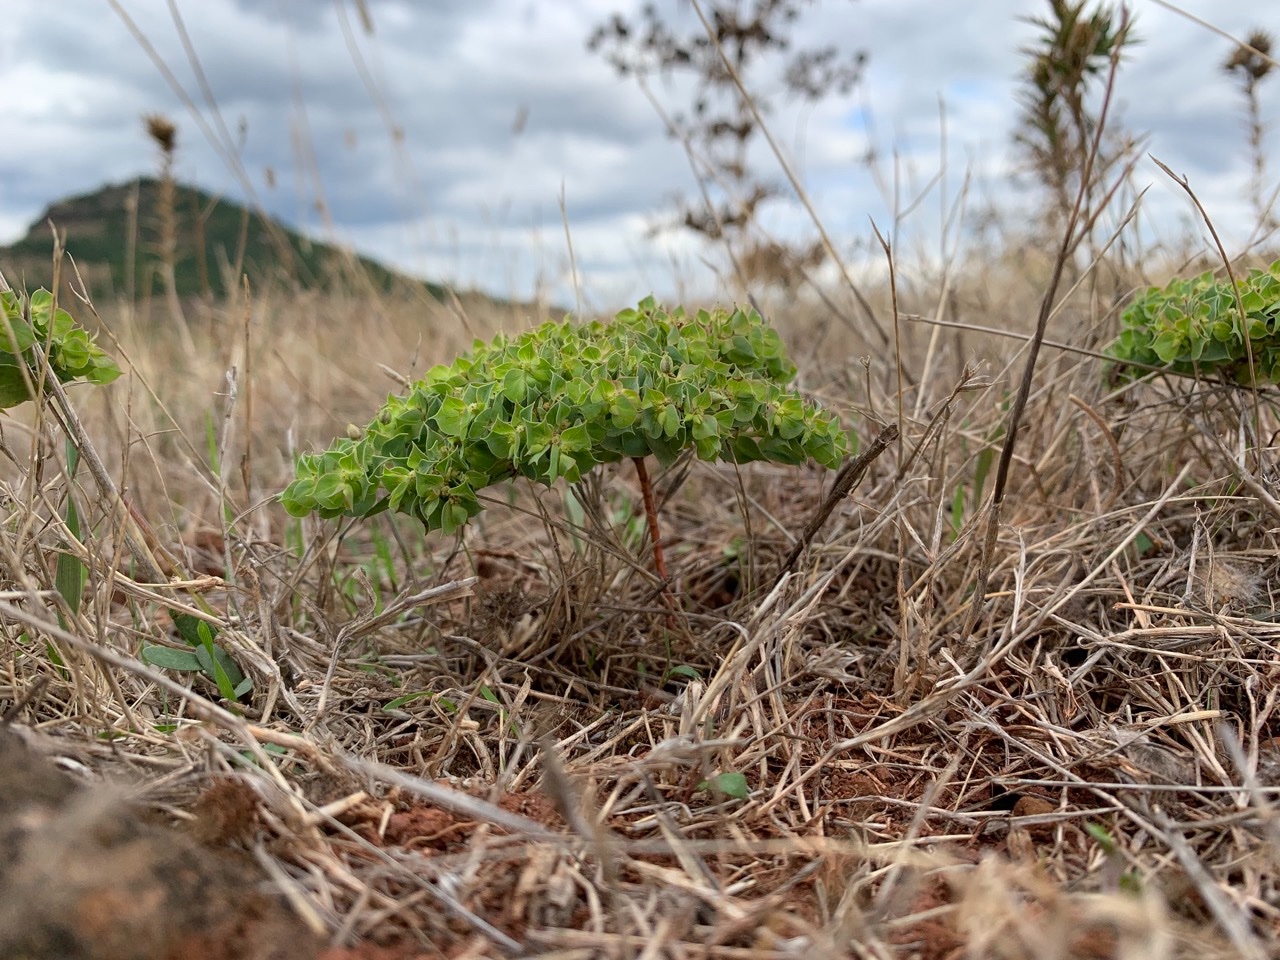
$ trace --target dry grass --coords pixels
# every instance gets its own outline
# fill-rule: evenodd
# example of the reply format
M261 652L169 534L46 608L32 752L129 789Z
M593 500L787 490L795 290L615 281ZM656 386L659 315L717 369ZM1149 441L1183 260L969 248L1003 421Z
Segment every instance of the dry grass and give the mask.
M687 616L672 628L645 563L632 476L607 470L581 494L584 511L567 511L563 490L505 494L456 542L384 517L363 527L289 520L270 498L288 479L290 452L365 419L394 385L377 364L412 376L471 340L457 319L409 305L265 295L212 310L193 321L194 357L169 333L106 316L133 373L106 391L74 395L93 440L179 582L135 582L118 509L82 472L69 484L54 416L5 422L1 699L31 740L86 779L126 783L134 804L217 849L241 850L243 882L279 892L298 926L337 956L1088 957L1265 957L1280 951L1277 561L1276 404L1210 385L1160 381L1112 390L1097 359L1050 349L1036 374L976 630L964 636L986 519L982 510L1024 341L906 323L901 387L890 356L823 367L812 358L868 354L845 329L781 321L805 364L803 380L867 439L902 410L902 442L881 457L785 579L773 576L832 479L818 471L700 465L665 480L671 563ZM213 683L143 665L143 643L178 645L168 610L186 607L206 617L256 686L242 704L221 702ZM1108 322L1109 297L1079 291L1049 331L1088 347ZM84 603L74 612L55 589L58 552L78 555L90 569ZM1006 302L984 325L1025 330L1033 305ZM75 544L59 518L73 490L92 535ZM706 781L726 771L745 775L749 799L716 796ZM482 336L511 318L469 316ZM249 944L282 936L265 921Z
M632 475L606 468L578 489L495 491L492 506L455 540L385 517L363 525L290 521L273 498L289 479L292 454L366 420L388 392L471 342L535 318L385 299L256 291L243 302L187 309L189 331L172 331L113 307L102 321L130 366L130 377L75 402L129 509L87 478L66 478L63 430L51 411L5 420L1 453L0 699L10 704L0 734L0 863L1 954L95 958L713 957L718 958L1261 958L1280 955L1280 795L1277 398L1166 378L1115 388L1095 353L1115 328L1115 309L1160 258L1101 241L1055 290L1053 255L1014 239L1005 258L892 271L897 284L844 285L807 308L791 295L776 317L811 392L844 414L865 445L889 424L900 433L784 576L779 573L833 481L814 469L684 464L659 481L680 618L672 618L649 568ZM255 686L238 704L222 700L211 680L145 665L144 644L181 648L173 612L202 617ZM986 536L996 465L1042 301L1048 320L992 540ZM71 553L89 570L78 609L57 589L56 558ZM61 518L74 495L90 535L74 539ZM714 790L722 774L742 775L745 799ZM145 583L143 543L171 581ZM82 792L26 748L73 773ZM102 779L128 789L124 808Z

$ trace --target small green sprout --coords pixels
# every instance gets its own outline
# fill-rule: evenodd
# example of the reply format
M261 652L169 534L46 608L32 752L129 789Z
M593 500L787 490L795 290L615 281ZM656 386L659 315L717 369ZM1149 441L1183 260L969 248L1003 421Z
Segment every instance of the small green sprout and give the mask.
M145 644L141 651L141 659L146 663L177 672L198 672L215 683L221 697L230 702L240 701L253 690L253 681L245 675L229 654L214 640L218 629L213 625L188 614L171 612L178 634L188 645L189 649L174 648L158 644Z
M704 790L732 799L745 800L750 797L750 788L745 776L741 772L731 771L717 774L706 780L700 781L697 785L697 789Z
M453 533L481 511L480 491L521 476L549 486L562 478L573 484L598 465L632 458L648 493L644 459L651 454L668 466L690 447L705 461L804 463L811 459L827 467L837 467L849 449L849 439L836 418L788 387L796 372L777 333L755 311L668 312L649 297L610 323L549 322L514 339L500 335L447 366L434 367L403 396L392 396L366 429L350 429L324 452L300 457L295 478L280 497L289 514L367 517L388 509L416 517L429 529Z
M1163 288L1153 287L1136 297L1121 315L1121 332L1106 352L1120 362L1120 372L1125 376L1139 376L1146 372L1136 367L1125 369L1126 363L1163 367L1180 376L1219 376L1234 384L1280 383L1280 260L1265 270L1254 270L1235 284L1207 272L1191 279L1175 279Z

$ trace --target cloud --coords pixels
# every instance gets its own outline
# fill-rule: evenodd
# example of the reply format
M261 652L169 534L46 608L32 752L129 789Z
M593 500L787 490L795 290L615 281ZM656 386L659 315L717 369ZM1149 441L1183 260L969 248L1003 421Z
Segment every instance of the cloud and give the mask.
M371 34L353 2L207 0L178 6L218 113L211 111L166 4L121 0L137 31L166 65L222 148L215 148L124 21L98 0L8 0L6 38L0 38L0 111L21 134L0 157L0 230L14 236L52 200L152 170L155 158L140 126L143 113L164 111L181 126L180 175L239 199L245 191L225 157L234 152L250 185L267 209L306 229L343 238L397 265L519 296L550 283L561 303L573 301L559 204L563 190L578 265L595 301L608 306L701 271L698 246L687 237L649 235L676 195L696 195L688 162L638 89L584 49L586 35L613 7L586 0L453 0L429 3L368 0ZM945 186L953 198L967 175L981 179L985 195L1027 198L1007 184L1021 161L1008 143L1016 122L1019 50L1035 38L1021 0L959 5L927 0L829 0L811 7L797 23L796 41L869 52L865 84L846 100L776 110L770 125L832 231L849 247L870 237L869 218L883 225L940 173L946 124ZM1131 130L1150 133L1149 151L1189 177L1229 234L1243 238L1251 224L1242 193L1248 169L1240 96L1219 66L1230 47L1225 40L1151 2L1139 2L1136 27L1144 40L1124 65L1117 91L1118 118ZM1146 161L1139 170L1152 222L1178 225L1187 214L1186 196ZM1237 36L1265 21L1271 5L1255 0L1223 7L1203 1L1184 6ZM808 229L798 204L778 200L765 216L783 235L803 235ZM680 110L688 84L653 84L667 110ZM686 28L695 24L688 3L664 0L661 7ZM938 221L935 191L930 213L910 223L925 243ZM763 144L750 157L757 168L784 182ZM1273 114L1275 97L1263 86L1264 109Z

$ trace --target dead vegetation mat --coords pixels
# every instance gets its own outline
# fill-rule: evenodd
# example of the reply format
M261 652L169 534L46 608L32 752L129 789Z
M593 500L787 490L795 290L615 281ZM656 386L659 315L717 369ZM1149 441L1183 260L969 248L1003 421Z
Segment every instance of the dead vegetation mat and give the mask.
M155 546L174 558L175 583L134 581L116 504L62 470L55 422L6 428L3 620L0 840L0 954L35 958L412 957L1016 958L1265 957L1280 953L1277 527L1276 397L1158 379L1112 391L1095 361L1057 359L1038 373L980 606L971 595L982 555L991 464L1002 439L1008 369L948 382L926 368L921 389L810 378L867 438L889 421L902 433L784 577L778 568L831 481L818 471L681 464L660 480L668 553L682 612L672 616L648 567L632 477L604 471L574 493L525 491L492 507L459 540L430 539L385 517L365 526L290 522L266 496L282 482L281 460L247 464L240 484L224 470L175 510L145 480L135 485L138 514L184 518L156 525ZM230 703L207 677L143 663L144 644L181 648L172 611L194 611L255 685ZM58 556L78 557L87 574L82 602L70 603L57 581ZM71 537L63 519L69 491L79 501L86 535Z

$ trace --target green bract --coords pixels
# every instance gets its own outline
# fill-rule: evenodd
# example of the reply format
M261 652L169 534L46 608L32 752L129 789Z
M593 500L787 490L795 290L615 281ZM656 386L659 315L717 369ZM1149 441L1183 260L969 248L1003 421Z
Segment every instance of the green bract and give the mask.
M38 382L39 374L32 346L38 343L46 350L50 369L61 382L80 380L101 384L109 383L120 376L120 370L112 358L97 347L89 333L77 324L66 310L54 309L52 293L41 288L29 296L29 312L25 317L21 297L10 291L0 291L0 305L6 322L0 322L0 409L16 406L32 398L29 386Z
M1220 280L1207 272L1193 279L1175 279L1163 288L1151 288L1137 297L1121 315L1121 332L1107 352L1118 360L1168 368L1171 372L1189 376L1219 375L1237 383L1265 382L1280 383L1280 269L1280 260L1265 271L1255 270L1239 280L1235 291L1229 280ZM1240 306L1244 308L1245 322L1241 323ZM1141 370L1133 370L1130 375L1141 376Z
M787 387L796 373L776 332L756 312L667 312L649 297L608 324L549 322L514 339L500 335L447 366L436 366L404 396L391 397L374 421L354 439L338 439L326 452L300 457L296 478L281 496L291 515L367 516L388 508L417 517L429 528L452 532L480 512L479 491L519 475L549 485L561 477L573 483L598 464L653 455L668 465L690 446L704 460L804 462L810 459L835 468L849 450L849 439L834 417Z

